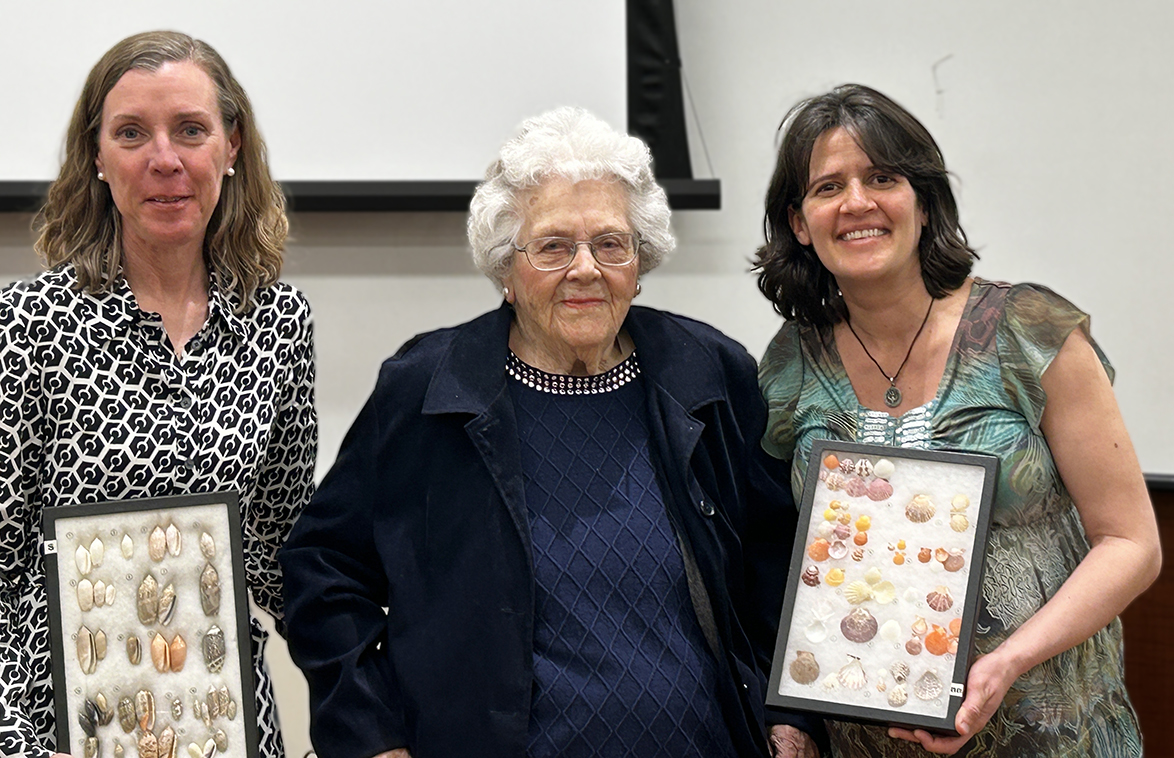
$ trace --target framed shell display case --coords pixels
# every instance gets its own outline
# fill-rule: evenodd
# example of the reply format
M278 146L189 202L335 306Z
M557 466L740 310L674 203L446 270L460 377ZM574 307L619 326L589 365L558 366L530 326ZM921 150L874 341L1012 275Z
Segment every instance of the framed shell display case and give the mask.
M235 492L110 502L44 509L44 530L58 749L81 758L207 758L218 755L258 758L258 739L248 611L238 501Z
M768 690L768 704L851 720L901 725L952 735L969 668L998 458L988 455L904 449L824 440L815 442L805 480L795 544Z

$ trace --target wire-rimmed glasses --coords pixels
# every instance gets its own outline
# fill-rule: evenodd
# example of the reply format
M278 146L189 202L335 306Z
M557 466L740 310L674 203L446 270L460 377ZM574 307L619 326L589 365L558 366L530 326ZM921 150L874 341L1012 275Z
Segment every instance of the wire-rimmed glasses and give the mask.
M580 245L587 245L596 262L603 266L616 267L628 265L637 258L638 248L642 242L634 234L622 232L609 232L597 236L589 240L579 241L563 237L542 237L531 240L523 246L514 245L515 250L525 253L532 267L541 271L557 271L568 267L572 263Z

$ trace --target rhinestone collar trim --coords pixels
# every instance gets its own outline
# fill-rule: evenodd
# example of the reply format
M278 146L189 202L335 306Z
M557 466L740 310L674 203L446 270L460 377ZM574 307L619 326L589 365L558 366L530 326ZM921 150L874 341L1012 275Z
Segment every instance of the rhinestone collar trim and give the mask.
M598 375L578 376L551 374L523 363L511 350L507 356L506 371L509 376L524 385L539 391L560 395L584 395L606 393L616 390L631 382L641 373L635 352L622 362L608 371Z

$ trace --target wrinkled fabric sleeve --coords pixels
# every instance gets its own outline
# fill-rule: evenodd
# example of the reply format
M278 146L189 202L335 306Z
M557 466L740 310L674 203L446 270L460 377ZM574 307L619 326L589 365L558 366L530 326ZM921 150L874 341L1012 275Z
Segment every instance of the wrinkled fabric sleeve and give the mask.
M761 441L762 448L774 458L788 461L793 457L796 443L794 419L804 378L804 364L799 333L795 322L791 321L785 323L769 344L764 354L758 370L759 386L768 410L766 429Z
M1046 396L1040 380L1073 331L1079 329L1091 343L1111 382L1116 374L1106 356L1091 336L1089 316L1060 295L1045 287L1033 284L1019 284L1012 286L1006 298L1004 316L999 322L996 333L997 350L1004 387L1024 415L1033 430L1038 434L1046 402Z
M303 672L309 685L312 740L319 758L366 758L407 744L403 710L388 650L386 635L389 585L374 538L374 519L385 510L387 497L392 491L382 469L381 447L393 432L381 421L381 398L394 398L386 367L376 388L346 436L336 462L294 528L280 558L284 572L286 617L290 655Z
M35 548L32 526L37 465L42 445L35 432L39 406L36 381L31 363L31 347L23 333L24 328L12 306L12 293L5 293L0 299L0 755L15 758L44 758L54 752L39 743L39 737L27 713L26 700L32 678L32 672L23 641L31 635L48 636L48 629L30 628L28 614L22 610L20 598L27 593L29 582L33 581L32 552Z
M288 340L288 347L281 355L284 359L286 380L257 482L244 523L246 567L251 591L256 604L272 616L278 633L285 635L281 572L277 555L295 521L313 494L318 432L315 404L315 363L313 322L308 303L300 294L291 293L289 300L297 310L299 330Z

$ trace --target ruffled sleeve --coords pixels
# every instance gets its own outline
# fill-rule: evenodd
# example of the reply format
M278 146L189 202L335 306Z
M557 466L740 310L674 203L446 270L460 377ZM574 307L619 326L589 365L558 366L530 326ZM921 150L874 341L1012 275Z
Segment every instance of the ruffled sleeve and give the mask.
M796 440L794 417L804 379L804 363L798 326L792 320L785 323L767 347L759 367L759 385L768 407L768 423L761 445L768 454L787 461L793 457Z
M1072 332L1079 328L1094 349L1111 382L1115 373L1107 358L1090 335L1090 317L1067 300L1046 287L1034 284L1013 285L1007 295L1004 314L997 328L996 338L1000 369L1005 389L1028 421L1034 431L1038 432L1047 397L1039 381Z

